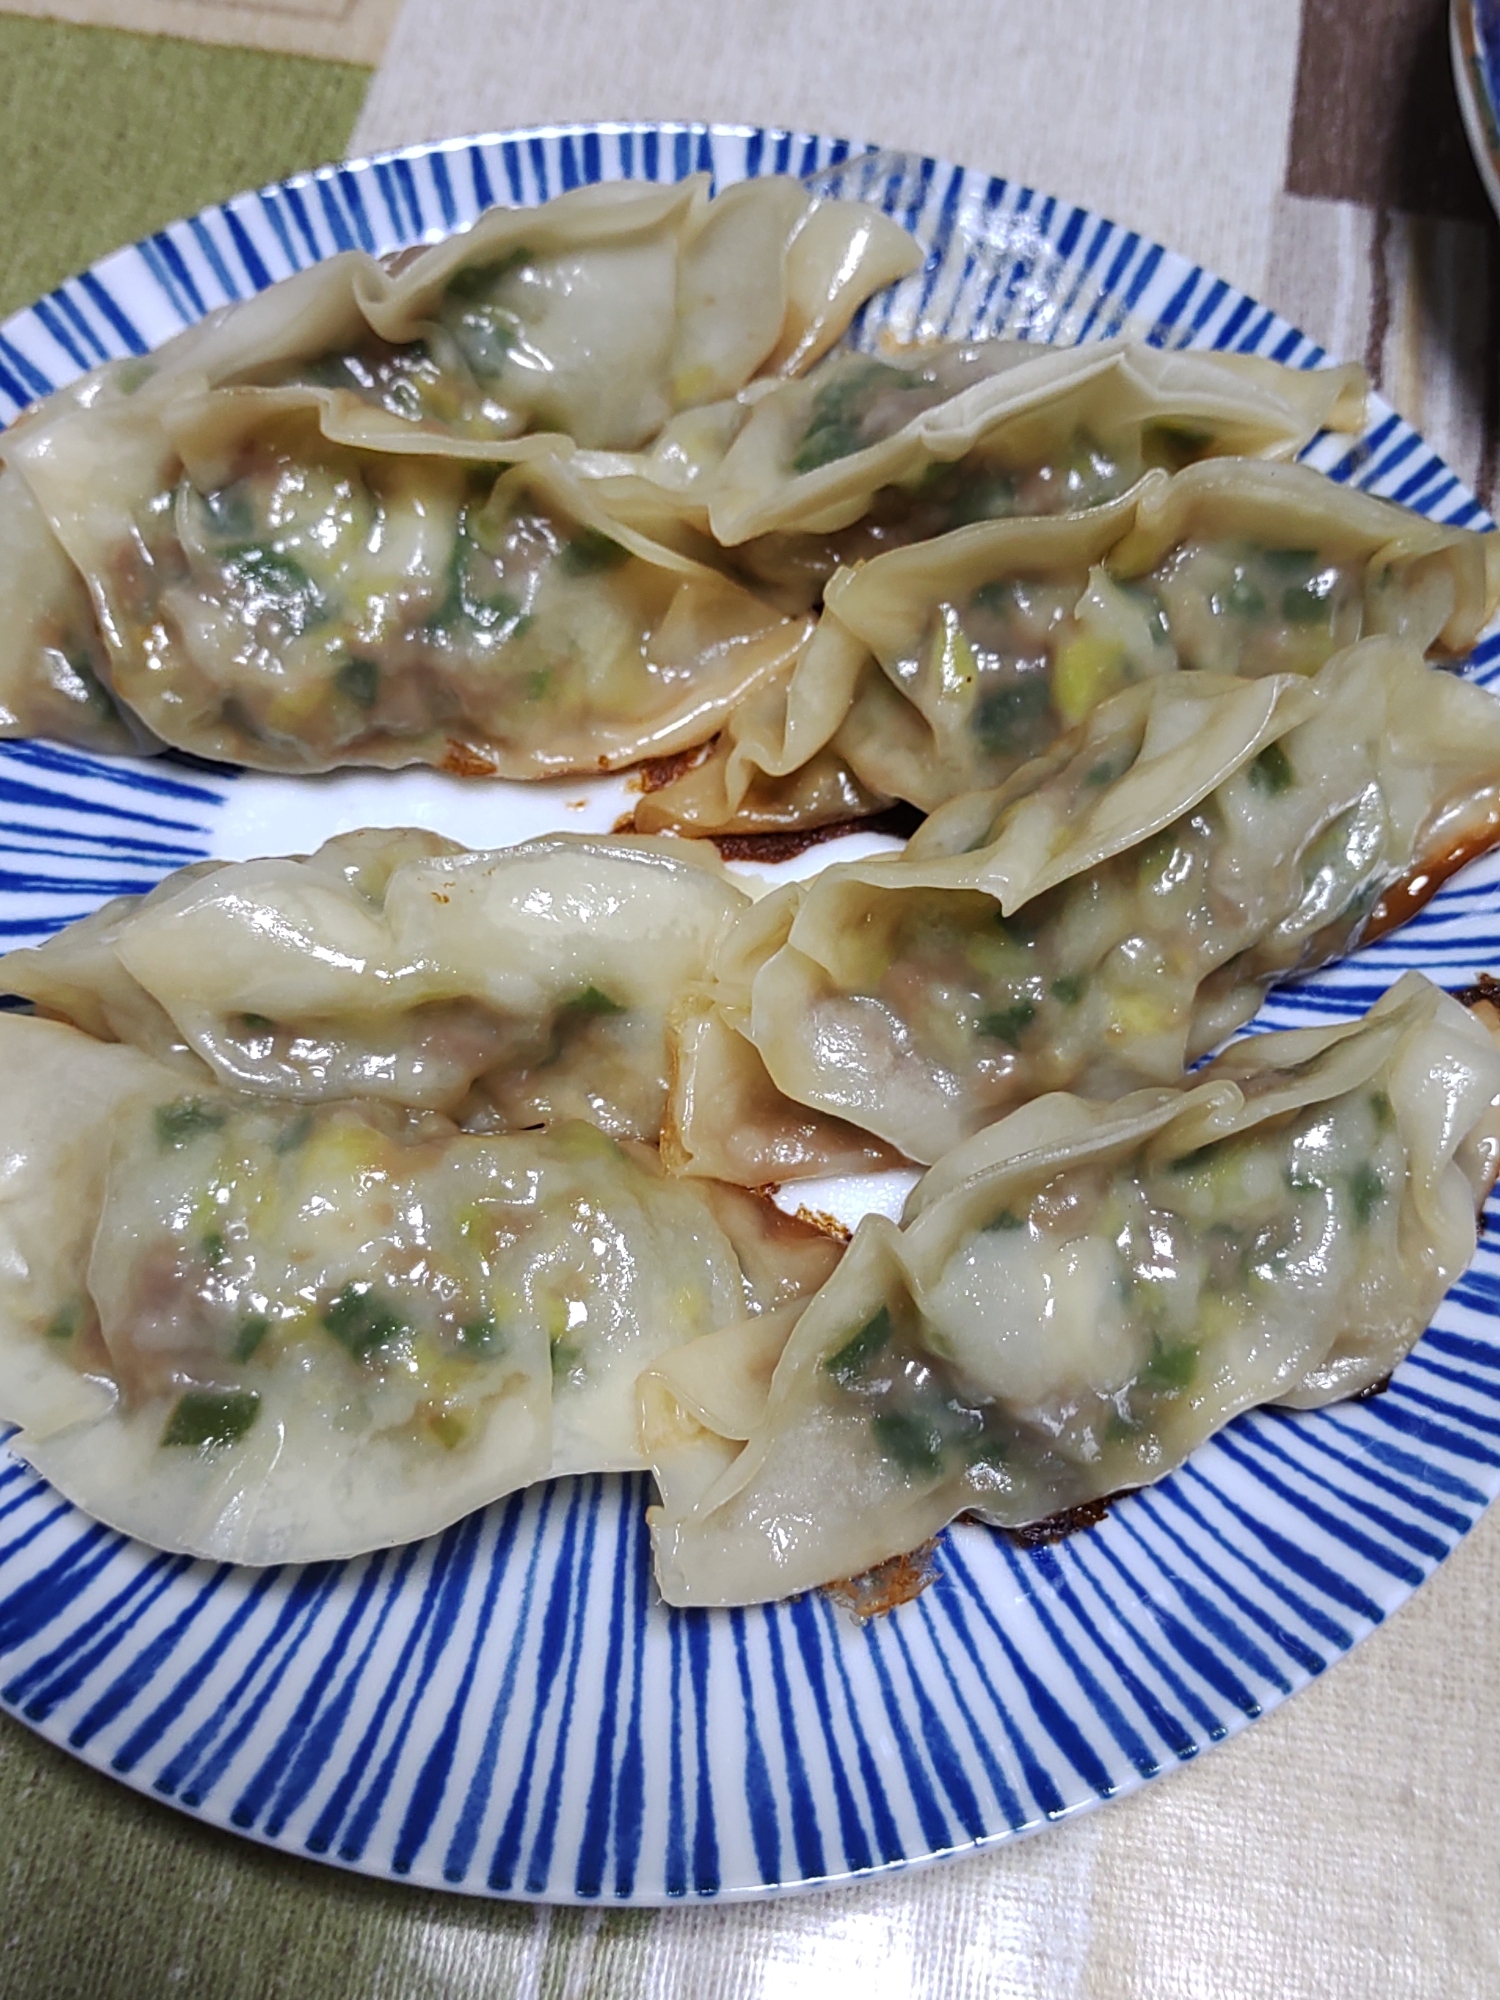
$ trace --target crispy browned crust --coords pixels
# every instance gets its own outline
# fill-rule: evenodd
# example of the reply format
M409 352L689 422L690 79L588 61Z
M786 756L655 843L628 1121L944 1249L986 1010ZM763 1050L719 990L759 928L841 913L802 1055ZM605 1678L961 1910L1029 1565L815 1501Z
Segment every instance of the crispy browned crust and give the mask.
M1500 1014L1500 979L1480 970L1473 986L1456 991L1452 996L1470 1010L1477 1010L1483 1006L1492 1007Z
M1406 876L1385 892L1376 902L1359 940L1368 944L1405 923L1423 907L1448 879L1462 868L1500 846L1500 802L1496 803L1460 838L1436 854L1420 856Z
M1012 1541L1024 1548L1039 1548L1054 1544L1100 1523L1107 1518L1111 1505L1124 1494L1115 1493L1061 1511L1036 1522L1002 1530Z
M718 738L713 738L706 744L693 746L670 755L642 760L631 773L631 786L644 795L664 789L698 766L710 754Z
M464 777L494 777L500 768L495 760L476 746L450 738L439 767L449 774Z
M852 1231L836 1217L827 1212L800 1206L795 1211L795 1218L820 1234L839 1242L847 1244L851 1239Z
M856 832L882 833L906 841L922 822L924 816L915 808L901 803L869 816L842 820L816 827L782 831L717 834L708 835L724 860L773 864L793 859L814 846Z
M894 1557L857 1576L823 1586L825 1595L844 1608L860 1623L882 1616L919 1596L936 1578L936 1537L914 1550Z

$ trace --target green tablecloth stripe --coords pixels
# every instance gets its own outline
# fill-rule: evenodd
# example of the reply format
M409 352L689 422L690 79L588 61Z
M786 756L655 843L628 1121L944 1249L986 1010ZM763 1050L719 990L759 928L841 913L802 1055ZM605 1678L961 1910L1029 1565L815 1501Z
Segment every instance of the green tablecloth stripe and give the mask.
M0 1992L11 2000L141 2000L178 1991L201 2000L460 2000L505 2000L522 1989L545 2000L612 2000L640 1989L636 1976L661 1912L624 1909L552 1911L383 1883L279 1853L205 1825L87 1768L0 1714ZM714 1912L709 1927L718 1929L728 1912Z
M183 214L242 190L344 154L371 77L365 67L0 14L0 314L10 313L98 257Z

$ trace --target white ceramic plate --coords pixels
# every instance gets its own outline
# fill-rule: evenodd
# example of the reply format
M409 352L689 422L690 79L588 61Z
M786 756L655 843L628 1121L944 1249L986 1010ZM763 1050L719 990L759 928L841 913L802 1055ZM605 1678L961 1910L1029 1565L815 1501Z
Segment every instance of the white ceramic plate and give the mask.
M0 1698L11 1711L85 1760L220 1826L377 1875L508 1896L638 1903L752 1895L890 1869L1000 1841L1128 1790L1249 1723L1347 1650L1421 1584L1500 1487L1500 1261L1491 1238L1385 1396L1309 1415L1244 1417L1167 1480L1061 1544L1031 1551L971 1525L944 1537L935 1584L918 1600L862 1630L820 1595L749 1612L668 1612L651 1584L642 1477L565 1480L498 1503L430 1541L349 1562L255 1573L163 1555L92 1523L0 1448ZM0 327L0 415L108 356L147 349L215 305L353 243L379 252L461 228L492 200L533 203L583 179L790 171L882 202L929 246L926 267L871 307L856 332L1008 334L1069 343L1126 331L1163 345L1229 348L1316 366L1321 352L1274 315L1178 256L1066 203L944 164L781 131L619 124L463 140L318 172L208 210L112 257ZM607 828L629 801L623 780L517 787L410 772L292 780L98 759L34 741L0 746L0 935L19 944L194 857L304 850L341 827L426 823L478 844L500 844L552 826ZM1500 868L1483 864L1447 887L1411 926L1343 967L1278 995L1262 1020L1284 1024L1356 1013L1411 964L1454 986L1500 961ZM1316 464L1441 520L1488 525L1470 494L1408 426L1380 407L1365 438L1317 443ZM1470 670L1500 671L1500 641L1489 640Z

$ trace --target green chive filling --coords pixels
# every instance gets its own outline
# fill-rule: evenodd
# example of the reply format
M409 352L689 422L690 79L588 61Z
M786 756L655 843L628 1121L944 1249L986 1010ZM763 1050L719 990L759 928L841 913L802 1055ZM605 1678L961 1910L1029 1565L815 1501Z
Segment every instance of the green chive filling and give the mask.
M236 1443L248 1432L259 1414L260 1396L252 1391L210 1391L192 1390L183 1394L173 1406L160 1440L163 1447L217 1448Z
M219 1130L225 1122L226 1115L223 1109L198 1098L185 1098L156 1108L153 1120L158 1141L164 1148L182 1148L201 1135Z
M824 1370L845 1386L849 1386L864 1375L869 1365L890 1340L894 1329L889 1309L884 1306L841 1347L823 1360Z
M366 1358L377 1348L391 1344L409 1332L407 1325L380 1296L368 1287L352 1283L347 1284L323 1313L323 1325L357 1361Z

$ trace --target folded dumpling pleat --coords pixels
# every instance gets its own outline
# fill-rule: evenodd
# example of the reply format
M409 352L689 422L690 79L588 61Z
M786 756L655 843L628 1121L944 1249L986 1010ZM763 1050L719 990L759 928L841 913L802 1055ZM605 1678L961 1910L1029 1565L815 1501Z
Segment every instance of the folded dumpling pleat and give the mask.
M733 1331L716 1335L709 1368L672 1355L642 1385L643 1416L665 1503L654 1517L658 1579L669 1603L706 1605L760 1602L847 1577L918 1546L961 1512L1013 1528L1160 1478L1238 1411L1262 1402L1323 1403L1376 1384L1407 1352L1474 1251L1476 1215L1500 1159L1500 1050L1485 1027L1419 975L1409 974L1361 1023L1250 1038L1178 1088L1144 1091L1110 1106L1065 1095L1041 1097L951 1154L917 1187L901 1230L878 1216L863 1221L839 1270L796 1321L778 1360L766 1351L786 1322L744 1329L744 1359L732 1363Z
M89 750L123 754L148 752L160 747L147 729L118 704L110 688L109 659L87 585L58 542L31 493L19 478L0 470L0 602L6 609L0 625L0 736L38 734L69 742Z

